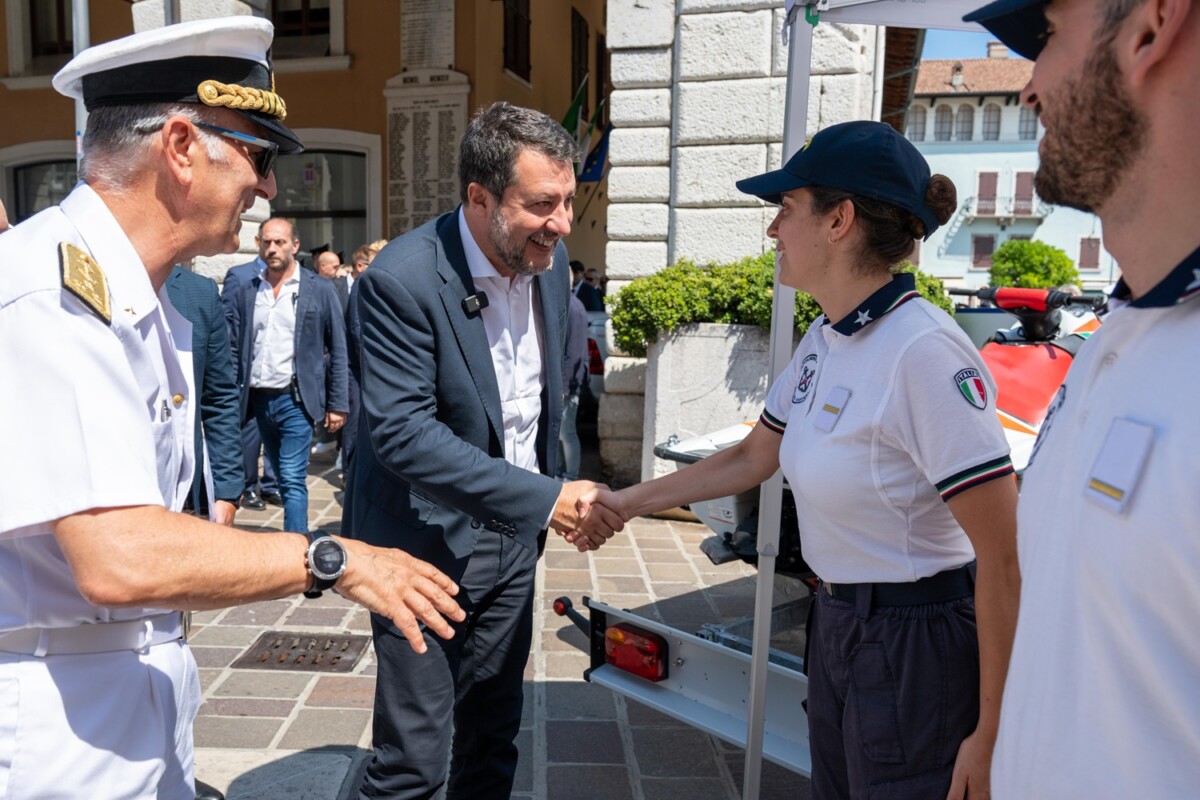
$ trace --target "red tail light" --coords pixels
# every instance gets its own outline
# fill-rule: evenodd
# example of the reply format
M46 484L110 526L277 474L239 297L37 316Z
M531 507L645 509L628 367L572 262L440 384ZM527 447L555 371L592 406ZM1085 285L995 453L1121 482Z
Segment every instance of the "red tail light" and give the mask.
M604 375L604 366L602 356L595 340L589 337L588 340L589 364L589 374L594 375Z
M668 649L666 641L661 636L638 628L627 623L621 623L607 628L605 635L605 650L606 662L622 670L654 682L662 681L668 674Z

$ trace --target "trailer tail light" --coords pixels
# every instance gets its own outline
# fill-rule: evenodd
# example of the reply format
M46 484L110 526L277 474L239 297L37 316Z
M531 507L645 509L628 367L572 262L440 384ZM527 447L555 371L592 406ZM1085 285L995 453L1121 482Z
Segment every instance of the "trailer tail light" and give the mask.
M595 339L588 337L589 371L589 375L604 375L604 363L599 349Z
M605 635L605 658L607 663L622 670L654 682L664 680L668 673L668 647L664 638L654 633L643 630L627 623L621 623L607 628Z

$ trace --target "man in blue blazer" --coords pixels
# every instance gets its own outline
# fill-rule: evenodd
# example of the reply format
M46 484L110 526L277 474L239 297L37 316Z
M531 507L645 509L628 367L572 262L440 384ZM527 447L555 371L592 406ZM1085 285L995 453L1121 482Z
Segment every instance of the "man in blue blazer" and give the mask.
M605 487L583 481L565 484L553 479L562 402L561 371L569 280L566 250L561 240L571 229L576 144L560 125L540 112L497 103L474 116L461 142L459 166L461 206L388 244L355 283L352 302L361 321L362 410L358 447L350 468L343 532L369 542L398 548L438 565L458 582L467 617L449 643L429 637L429 652L416 659L404 654L394 623L372 615L377 664L373 759L365 775L361 798L429 798L448 780L448 797L508 798L518 757L514 741L521 719L523 674L531 643L534 572L547 529L587 529L598 543L623 526Z
M264 510L268 501L282 506L282 498L278 489L278 481L269 461L264 461L260 482L259 464L262 446L257 424L251 414L242 423L241 435L245 484L239 506L255 510ZM267 266L259 257L251 261L231 267L224 276L221 298L226 320L227 329L232 329L234 313L234 298L239 296L238 288L257 276ZM240 386L244 383L243 377L235 372L235 378ZM261 239L261 223L259 233L255 238L256 246ZM235 361L235 371L238 366Z
M240 428L240 392L235 380L227 326L215 282L176 265L167 280L166 286L172 305L192 323L192 362L196 392L200 400L195 429L196 468L190 496L190 508L199 515L210 516L217 523L231 526L245 482L243 470ZM211 484L204 477L207 463Z
M252 414L258 425L266 456L277 472L283 497L285 531L308 531L307 469L314 422L322 419L327 430L335 433L344 423L347 412L347 355L344 320L333 287L310 270L300 268L295 256L300 244L291 223L283 218L270 218L260 227L260 255L267 268L239 288L231 299L233 307L231 338L241 386L244 413Z

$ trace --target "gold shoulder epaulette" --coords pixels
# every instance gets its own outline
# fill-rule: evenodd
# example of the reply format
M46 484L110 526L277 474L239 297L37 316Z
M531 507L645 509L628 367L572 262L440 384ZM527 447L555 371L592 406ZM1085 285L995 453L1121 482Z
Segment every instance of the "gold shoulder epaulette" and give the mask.
M104 273L94 259L80 248L68 242L61 242L60 247L60 257L63 286L77 297L107 324L111 324L111 313L108 288Z

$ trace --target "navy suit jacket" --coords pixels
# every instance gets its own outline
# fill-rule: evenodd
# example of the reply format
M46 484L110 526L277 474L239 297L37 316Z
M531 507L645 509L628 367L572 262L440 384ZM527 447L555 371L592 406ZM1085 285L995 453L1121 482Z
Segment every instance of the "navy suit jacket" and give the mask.
M191 492L194 508L200 508L204 481L204 452L201 441L206 441L215 499L236 503L245 485L240 430L240 393L235 379L228 332L216 282L176 266L166 282L169 299L177 310L192 323L192 355L195 389L199 396L195 435L196 470Z
M504 460L503 420L498 387L482 317L465 309L464 298L476 292L464 254L456 209L412 231L388 244L354 283L352 305L362 327L361 366L362 414L344 509L342 532L376 545L400 548L459 579L484 527L514 537L530 548L539 547L562 484L554 479L562 401L561 373L570 275L565 248L560 242L551 269L534 278L541 317L544 385L536 446L541 474L513 466Z
M304 409L313 421L322 421L327 410L342 413L349 413L347 350L344 319L333 286L310 270L297 268L300 283L297 302L294 342L294 368ZM255 298L264 279L256 273L253 278L225 292L232 307L231 341L242 395L243 414L249 414L249 378L253 355L253 338Z

